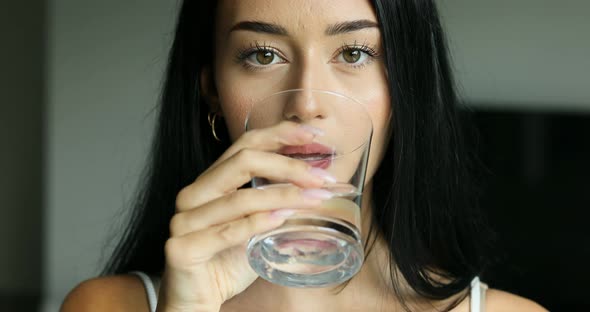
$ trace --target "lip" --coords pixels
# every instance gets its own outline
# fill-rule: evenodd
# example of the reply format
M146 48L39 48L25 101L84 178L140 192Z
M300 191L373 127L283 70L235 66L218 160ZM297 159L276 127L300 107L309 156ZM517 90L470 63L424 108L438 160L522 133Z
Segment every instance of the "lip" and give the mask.
M294 158L301 159L314 167L325 169L331 165L332 159L335 153L334 149L318 143L314 143L310 144L294 146L285 146L281 148L277 153ZM309 158L306 158L309 154Z

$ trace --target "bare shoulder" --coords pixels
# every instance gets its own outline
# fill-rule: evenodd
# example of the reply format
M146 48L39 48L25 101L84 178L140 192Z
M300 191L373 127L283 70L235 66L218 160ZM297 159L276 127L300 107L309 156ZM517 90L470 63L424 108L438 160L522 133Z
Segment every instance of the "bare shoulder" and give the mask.
M115 276L100 277L91 279L84 281L75 287L66 297L59 311L63 312L78 311L82 312L105 311L149 311L147 300L142 283L138 278L132 275L113 275Z
M543 312L547 311L547 310L535 302L531 300L503 291L495 289L489 289L486 293L486 311L492 311L490 312L498 311L509 312L513 311L526 312Z

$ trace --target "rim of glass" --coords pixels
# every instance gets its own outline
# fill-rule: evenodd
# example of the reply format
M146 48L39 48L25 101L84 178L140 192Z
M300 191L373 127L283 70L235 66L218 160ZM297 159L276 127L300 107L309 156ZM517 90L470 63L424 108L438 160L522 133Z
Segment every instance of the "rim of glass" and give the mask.
M367 135L365 140L359 145L346 152L332 157L333 159L341 157L355 152L367 145L372 140L373 128L373 123L369 113L364 105L359 101L349 96L333 91L321 89L307 88L298 88L294 89L288 89L279 91L271 94L256 102L252 104L244 122L244 129L248 132L248 122L250 118L250 114L254 105L265 101L272 97L281 95L285 93L291 93L305 91L309 91L317 93L321 93L333 95L352 101L360 106L362 110L367 115L370 126L370 130Z

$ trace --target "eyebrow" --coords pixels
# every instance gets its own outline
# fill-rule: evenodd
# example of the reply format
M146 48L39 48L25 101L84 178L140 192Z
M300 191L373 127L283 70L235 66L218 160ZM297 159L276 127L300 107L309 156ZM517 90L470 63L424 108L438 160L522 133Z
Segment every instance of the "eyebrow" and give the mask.
M229 32L237 31L239 30L256 32L282 36L288 36L289 34L287 30L282 26L270 23L258 21L243 21L234 25ZM325 31L325 35L330 36L356 31L368 28L378 28L378 23L368 20L355 20L353 21L349 21L333 24L328 26Z

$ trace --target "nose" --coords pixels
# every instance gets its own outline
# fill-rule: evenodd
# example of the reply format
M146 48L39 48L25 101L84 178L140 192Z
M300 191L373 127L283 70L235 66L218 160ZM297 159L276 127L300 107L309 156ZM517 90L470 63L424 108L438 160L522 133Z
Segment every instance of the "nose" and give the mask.
M283 111L283 115L286 120L297 122L305 122L317 119L323 119L327 117L327 111L326 104L323 105L317 98L317 94L310 89L301 89L290 93L286 101Z
M329 104L323 102L320 97L321 93L311 91L314 90L333 90L330 86L332 79L325 64L317 63L313 62L314 57L310 56L296 67L291 74L291 88L301 91L291 93L285 104L283 114L285 119L296 122L309 121L315 119L324 119L328 117L329 110L328 108Z

